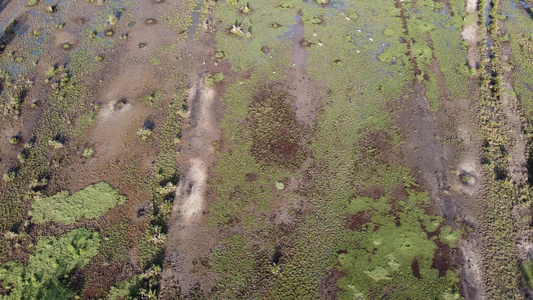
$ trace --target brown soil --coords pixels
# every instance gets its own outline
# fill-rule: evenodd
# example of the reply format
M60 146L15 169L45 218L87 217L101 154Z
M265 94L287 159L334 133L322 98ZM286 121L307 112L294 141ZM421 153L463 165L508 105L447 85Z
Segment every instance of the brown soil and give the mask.
M369 155L376 159L381 164L388 166L400 160L397 153L394 153L393 146L390 142L390 137L388 133L382 130L376 131L369 130L367 137L362 138L361 147L367 151L365 151L360 153L359 155L361 159L365 159Z
M413 275L414 276L419 279L422 279L422 277L420 273L418 260L415 258L412 263L411 266L412 271Z
M336 286L336 282L345 275L344 273L333 268L334 269L330 269L320 283L319 288L320 299L325 300L337 300L337 293L342 290Z
M259 180L259 175L257 174L249 173L247 174L246 175L245 182L252 182L257 180L258 178Z
M370 212L366 211L359 211L358 213L349 217L346 223L347 223L347 227L351 230L357 231L361 231L367 228L366 224L371 221L372 215Z
M360 195L364 197L368 197L372 198L376 200L382 197L385 191L383 186L379 186L371 185L370 187L358 193Z
M303 132L301 126L296 118L296 114L289 104L295 100L285 92L286 87L282 84L269 84L254 96L254 100L249 108L250 112L249 122L253 142L251 150L252 154L257 160L269 164L273 164L283 166L289 168L295 168L299 167L305 158L305 151L302 146L302 138Z

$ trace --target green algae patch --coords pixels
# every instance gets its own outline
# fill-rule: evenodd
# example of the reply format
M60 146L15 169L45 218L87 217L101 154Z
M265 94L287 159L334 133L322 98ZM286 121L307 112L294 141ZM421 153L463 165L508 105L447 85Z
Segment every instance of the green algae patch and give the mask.
M350 238L357 247L348 248L340 252L337 258L338 264L337 268L345 274L337 283L344 291L339 295L339 299L352 299L360 293L379 295L383 295L389 292L393 293L395 297L407 299L414 299L423 295L427 298L443 299L450 296L454 297L459 296L456 285L458 277L451 271L435 269L437 257L434 253L442 243L454 243L459 236L447 226L435 229L434 223L441 224L443 220L438 217L426 215L422 208L428 203L427 193L421 193L408 190L409 196L404 199L395 199L384 196L377 199L366 197L353 198L348 206L348 211L353 214L352 223L361 222L360 212L365 212L366 216L371 216L364 219L365 226L353 227L358 229L351 232ZM439 239L428 239L428 228L440 231Z
M69 191L63 191L49 197L38 199L33 205L31 213L33 222L40 223L51 221L59 222L65 224L72 224L83 218L92 219L103 216L111 209L117 205L122 204L126 201L126 197L119 194L118 190L106 183L102 182L95 185L88 186L84 189L70 195Z

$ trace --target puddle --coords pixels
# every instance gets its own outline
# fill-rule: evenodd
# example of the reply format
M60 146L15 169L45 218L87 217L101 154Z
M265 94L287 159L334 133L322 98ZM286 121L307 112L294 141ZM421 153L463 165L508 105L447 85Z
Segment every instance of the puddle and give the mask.
M331 1L327 4L320 4L315 1L317 0L305 0L302 2L310 2L313 4L318 5L322 7L327 7L339 9L344 10L346 7L346 0L329 0Z
M24 34L28 32L29 26L29 25L17 23L13 28L12 27L14 33L18 36L24 35Z
M490 13L493 7L493 5L492 0L487 0L487 1L486 5L484 9L485 25L485 30L487 31L486 38L486 44L487 56L492 58L492 54L490 50L492 46L493 42L491 37L489 33L488 34L488 29L490 25L492 22L492 18L490 17Z
M488 0L484 10L485 23L485 27L488 28L492 21L492 19L490 16L490 11L492 10L493 6L492 0Z
M190 42L193 40L197 30L200 23L201 12L200 14L200 12L204 1L198 0L197 4L191 13L192 19L192 23L188 28L187 30L188 40Z
M42 55L42 51L40 50L32 50L28 53L32 56L35 56L40 57Z
M524 0L519 0L520 3L532 21L533 19L533 12L532 8L529 3L528 3Z
M528 11L532 10L531 9L531 6L526 2L523 0L519 0L519 1L524 8L525 9Z
M283 35L279 36L278 35L278 39L287 39L291 37L293 37L296 39L303 39L304 37L304 29L300 23L301 21L302 16L299 11L294 18L294 20L295 24L288 26L284 27L288 29Z
M0 35L1 37L4 33L6 29L10 24L11 20L16 18L24 7L24 6L26 2L24 1L18 1L18 3L15 9L13 9L11 14L7 16L3 16L1 19L0 24Z
M306 70L306 62L308 54L307 50L303 48L300 43L305 37L305 29L302 25L301 18L303 17L299 11L294 18L295 24L289 27L290 29L288 33L293 39L293 54L291 55L291 59L295 67L302 70Z
M34 9L32 9L28 11L27 10L27 14L31 15L31 16L35 17L39 16L39 13Z
M13 64L3 65L3 69L8 71L11 76L17 76L25 73L26 69L23 65Z
M386 48L392 46L392 44L390 43L381 43L381 45L379 47L377 53L376 51L376 56L378 56L385 51Z
M134 28L132 27L136 26L137 22L135 21L130 21L127 25L128 28Z

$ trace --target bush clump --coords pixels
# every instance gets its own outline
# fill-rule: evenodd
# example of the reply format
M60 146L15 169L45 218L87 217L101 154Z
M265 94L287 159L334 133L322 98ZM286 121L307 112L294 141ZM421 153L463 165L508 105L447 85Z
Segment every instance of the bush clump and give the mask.
M54 237L44 237L39 240L35 250L30 256L27 264L25 265L18 261L10 261L0 266L0 282L2 289L10 291L6 298L9 299L72 299L74 295L73 291L68 287L69 275L73 271L82 267L88 263L98 252L100 241L98 234L83 228L73 230L66 234L58 238Z

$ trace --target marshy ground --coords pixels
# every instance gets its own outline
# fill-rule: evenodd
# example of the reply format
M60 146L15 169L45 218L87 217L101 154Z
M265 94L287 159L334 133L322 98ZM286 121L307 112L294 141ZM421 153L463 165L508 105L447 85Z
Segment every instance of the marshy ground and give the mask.
M526 0L404 0L371 1L329 0L36 0L24 1L0 0L0 267L0 299L528 299L533 296L533 215L532 204L533 40L533 3Z

